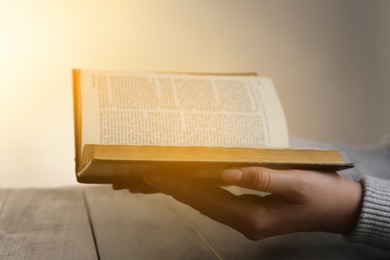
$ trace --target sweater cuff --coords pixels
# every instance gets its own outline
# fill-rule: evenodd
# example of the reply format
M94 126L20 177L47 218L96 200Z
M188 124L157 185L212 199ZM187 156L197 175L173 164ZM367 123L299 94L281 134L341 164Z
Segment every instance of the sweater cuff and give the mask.
M363 185L364 189L362 205L360 216L354 229L349 235L344 237L349 242L363 243L378 247L390 249L390 181L371 177L366 177L360 180Z

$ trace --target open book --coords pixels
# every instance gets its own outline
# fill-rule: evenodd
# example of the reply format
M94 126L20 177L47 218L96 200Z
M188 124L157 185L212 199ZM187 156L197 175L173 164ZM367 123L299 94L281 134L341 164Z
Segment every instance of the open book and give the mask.
M350 163L346 163L338 151L330 150L300 150L288 148L288 133L283 111L272 81L268 78L258 77L254 74L230 75L186 74L77 70L73 70L76 162L77 181L85 183L110 183L139 177L149 172L160 172L164 174L185 174L189 176L203 178L217 178L223 169L235 167L260 166L285 169L290 168L309 168L325 170L340 170L354 166Z

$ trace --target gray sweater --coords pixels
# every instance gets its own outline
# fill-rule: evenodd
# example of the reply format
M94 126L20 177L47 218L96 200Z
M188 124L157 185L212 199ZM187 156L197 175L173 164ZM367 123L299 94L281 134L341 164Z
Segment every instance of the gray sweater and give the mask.
M364 192L361 212L357 223L354 229L350 235L345 237L347 241L353 242L364 243L375 246L390 249L390 180L386 180L373 177L366 177L361 180L364 187Z

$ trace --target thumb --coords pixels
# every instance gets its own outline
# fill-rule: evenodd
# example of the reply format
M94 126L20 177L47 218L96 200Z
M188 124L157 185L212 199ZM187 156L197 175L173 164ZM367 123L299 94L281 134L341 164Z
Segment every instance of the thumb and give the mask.
M275 170L267 168L259 167L245 167L247 168L233 169L228 169L223 171L221 175L222 180L227 184L239 186L244 188L248 188L254 190L266 192L287 196L295 195L299 190L303 183L299 175L293 174L293 171L281 170Z

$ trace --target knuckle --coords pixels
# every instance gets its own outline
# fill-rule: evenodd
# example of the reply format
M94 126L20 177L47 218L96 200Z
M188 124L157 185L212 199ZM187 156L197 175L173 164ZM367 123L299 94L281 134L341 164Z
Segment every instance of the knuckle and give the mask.
M248 232L243 234L246 238L252 241L257 241L262 239L264 237L262 237L256 233L255 234L252 230L252 232Z
M258 222L253 222L247 223L246 228L247 229L243 230L242 234L250 240L254 241L262 239L266 237L265 232L266 234L266 228L262 225L260 224L258 220L256 221Z
M249 171L247 178L247 183L254 188L260 190L268 190L271 180L270 175L266 169L262 168L258 168L256 167Z
M268 236L267 234L268 232L268 225L267 221L263 219L257 214L259 212L249 212L248 216L242 222L241 230L240 231L244 236L250 240L255 241L260 240Z

